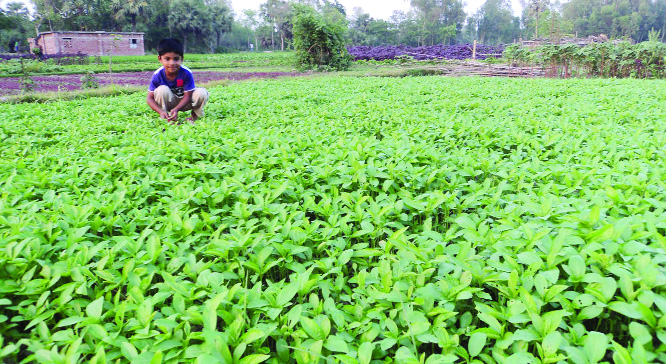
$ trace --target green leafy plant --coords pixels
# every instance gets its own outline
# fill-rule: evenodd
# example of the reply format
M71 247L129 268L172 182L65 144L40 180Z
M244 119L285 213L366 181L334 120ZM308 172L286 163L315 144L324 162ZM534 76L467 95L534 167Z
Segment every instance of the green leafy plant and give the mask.
M541 66L548 76L565 78L574 77L655 78L662 79L666 76L666 44L659 42L649 41L636 44L626 42L616 43L597 43L581 46L575 44L545 45L532 49L515 44L507 47L503 56L512 64L519 65ZM654 32L653 39L658 38L659 34Z
M351 64L351 58L345 47L344 34L344 27L340 24L327 22L323 16L307 6L295 6L295 10L293 32L297 66L302 69L335 70L345 70L349 68Z
M96 76L94 72L89 71L88 73L80 77L81 83L81 88L84 89L94 89L99 88L99 81Z
M200 124L166 128L145 105L145 93L30 105L3 105L7 117L0 133L0 239L0 356L2 362L171 363L495 363L650 363L666 361L666 307L665 290L666 206L663 159L666 134L663 81L627 79L524 79L415 77L393 78L354 78L337 76L239 83L209 89L213 97Z
M23 58L19 58L19 62L21 71L19 81L20 88L22 94L32 92L34 89L34 81L31 77L29 72L27 68L24 64Z

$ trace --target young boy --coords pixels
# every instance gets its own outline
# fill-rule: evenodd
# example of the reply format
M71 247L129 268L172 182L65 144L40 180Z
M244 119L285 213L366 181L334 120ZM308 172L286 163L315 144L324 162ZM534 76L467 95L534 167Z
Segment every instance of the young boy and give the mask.
M148 88L147 103L162 118L171 123L177 122L179 111L192 110L191 117L186 119L192 124L199 117L204 115L204 107L209 97L207 89L195 87L194 79L191 71L182 64L184 57L183 45L177 39L169 38L160 41L157 46L158 59L162 65L153 75Z

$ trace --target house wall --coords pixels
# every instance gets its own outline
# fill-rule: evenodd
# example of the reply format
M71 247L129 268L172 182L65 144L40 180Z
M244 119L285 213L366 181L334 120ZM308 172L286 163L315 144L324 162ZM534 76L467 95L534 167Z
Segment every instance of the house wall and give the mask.
M41 46L45 54L56 54L61 53L70 54L79 52L91 56L108 55L110 51L112 55L145 55L143 33L114 33L114 34L103 32L50 32L48 33L43 33L39 38L37 45ZM30 43L35 47L34 41Z
M44 54L54 54L59 53L57 44L54 33L46 33L41 35L35 43L35 38L29 38L28 41L31 49L41 47Z

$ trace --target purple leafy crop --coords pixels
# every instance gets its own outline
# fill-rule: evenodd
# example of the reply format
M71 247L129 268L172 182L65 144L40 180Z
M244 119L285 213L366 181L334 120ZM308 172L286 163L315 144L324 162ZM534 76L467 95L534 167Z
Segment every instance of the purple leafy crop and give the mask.
M34 81L34 91L39 92L50 92L80 90L82 82L80 74L73 74L69 75L56 75L30 76ZM194 71L195 83L200 84L217 80L243 80L255 78L275 78L283 76L295 76L300 73L275 72L260 72L242 73L226 72L204 71ZM144 72L128 72L108 74L102 73L95 75L101 87L112 84L120 86L145 86L147 91L149 81L153 71L148 71ZM5 78L0 78L0 95L10 95L20 93L20 82L19 77L7 77Z
M411 56L418 60L441 59L456 59L460 60L467 59L471 59L473 54L473 44L457 44L455 45L437 45L431 46L411 47L402 45L394 46L379 46L375 47L365 46L356 46L347 48L349 52L355 60L375 60L379 61L386 60L392 60L402 56ZM491 57L500 58L503 51L503 46L495 46L481 45L477 44L477 50L476 59L482 60Z

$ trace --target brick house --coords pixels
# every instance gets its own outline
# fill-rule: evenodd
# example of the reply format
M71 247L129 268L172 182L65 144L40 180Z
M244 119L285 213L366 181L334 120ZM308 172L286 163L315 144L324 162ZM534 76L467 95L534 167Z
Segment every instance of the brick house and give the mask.
M144 44L144 33L116 32L112 33L99 31L94 32L78 31L55 31L39 33L37 37L27 39L31 49L37 48L41 48L44 54L55 54L62 53L66 54L81 53L92 56L108 55L110 50L113 48L112 55L145 55Z

